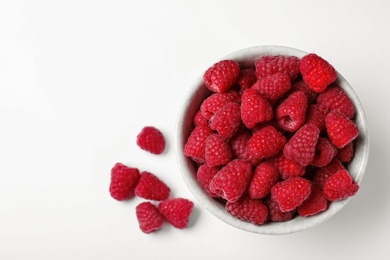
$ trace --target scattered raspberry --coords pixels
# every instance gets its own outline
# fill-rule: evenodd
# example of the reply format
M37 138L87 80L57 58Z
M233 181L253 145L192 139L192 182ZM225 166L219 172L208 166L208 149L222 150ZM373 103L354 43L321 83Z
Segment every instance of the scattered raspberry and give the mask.
M293 92L296 91L302 91L306 95L308 102L308 103L312 103L317 99L318 93L317 93L310 88L303 80L299 80L292 83L291 89Z
M272 164L267 162L263 162L257 166L253 172L252 178L250 182L247 190L250 198L255 199L260 199L265 197L269 193L271 189L278 181L280 177L277 168Z
M154 127L148 126L149 127L144 127L137 137L137 144L140 148L149 152L153 154L160 154L164 151L166 143L163 135L158 129Z
M252 135L247 144L247 151L253 156L260 159L265 158L271 157L279 153L283 148L286 143L286 138L272 126L265 126Z
M306 95L301 91L297 91L289 95L286 100L277 107L276 112L276 118L279 125L283 130L290 132L294 132L298 130L305 122L306 114L308 103Z
M353 142L351 142L345 146L341 149L339 149L337 155L337 159L338 159L342 162L346 163L351 161L354 155L354 151Z
M301 165L306 166L310 164L313 160L315 155L316 147L317 142L319 137L319 132L318 128L311 124L305 125L298 130L291 138L283 148L283 152L286 157L291 160L294 160L300 163Z
M272 75L271 75L264 78L261 78L256 81L252 87L252 89L255 89L259 91L261 95L269 101L275 101L279 99L291 88L291 84L289 76L283 73L277 73Z
M210 191L209 185L211 181L217 173L219 170L219 168L217 167L210 167L209 165L205 164L204 164L200 166L197 171L197 179L198 181L206 192L212 197L218 197L218 195Z
M325 118L327 114L327 111L320 108L321 107L317 104L311 104L310 106L309 104L306 120L306 124L312 124L316 126L322 133L325 128Z
M255 69L251 68L247 68L249 69L242 69L240 72L240 74L236 84L240 86L240 93L241 93L247 89L251 88L253 84L257 81L257 78L255 73Z
M240 102L240 98L239 94L235 91L234 90L230 90L230 91L223 93L214 93L212 94L201 103L200 109L204 117L208 120L210 120L215 113L216 113L223 107L229 103L234 102L238 103Z
M238 200L242 196L246 189L248 184L249 184L252 172L252 168L250 164L244 161L239 159L235 159L230 162L225 166L216 174L214 178L210 183L210 188L211 192L216 194L220 197L225 199L230 202L234 202Z
M323 193L328 200L332 201L336 201L341 200L356 194L359 188L358 184L353 180L347 170L339 170L331 176L326 180L323 189Z
M325 110L330 111L336 110L343 114L347 117L352 119L355 113L355 108L351 100L344 91L343 89L338 86L334 85L333 86L329 86L326 90L319 95L317 99L317 102L320 107L321 108Z
M339 112L334 110L327 115L325 119L326 127L327 132L330 140L337 148L341 149L349 143L353 141L359 134L359 130L353 121L352 121L344 115Z
M138 183L135 189L135 194L139 197L146 199L153 200L163 200L167 198L168 198L170 191L169 187L162 181L156 176L154 174L144 171L146 172L142 172Z
M341 170L345 169L341 162L337 159L333 159L329 164L324 167L318 168L317 168L315 173L312 179L313 183L317 185L316 186L322 190L325 182L328 178L339 170Z
M213 134L213 131L207 126L196 126L194 130L191 133L184 147L184 154L188 157L189 157L196 162L200 163L204 163L205 161L205 153L206 141L209 135Z
M241 117L243 122L247 128L252 129L257 123L269 121L273 118L273 111L271 105L262 96L257 90L253 89L249 89L244 91L241 98Z
M268 220L275 222L282 222L287 221L293 218L294 214L294 211L282 212L278 204L272 197L273 196L269 196L264 200L264 204L267 206L268 212Z
M286 158L282 152L278 156L270 158L269 160L272 164L276 166L282 179L286 179L294 177L302 177L305 173L306 167L295 161Z
M248 162L253 166L254 166L258 165L261 161L263 159L259 158L261 159L256 158L250 154L247 150L247 144L251 136L251 134L247 131L243 130L239 130L230 140L230 145L232 149L234 156L238 159L242 159Z
M121 201L129 198L134 194L134 190L138 182L140 177L140 173L138 169L125 166L121 163L116 163L114 167L112 168L111 173L111 180L109 190L112 197L117 200Z
M192 201L182 198L171 198L163 201L159 203L158 208L159 211L170 224L177 228L182 229L186 228L188 225L189 219L193 209L194 205Z
M315 155L313 160L310 164L317 167L323 167L330 163L334 158L337 154L338 152L337 148L332 145L330 141L326 138L320 137L318 140L316 147Z
M225 165L229 162L230 162L233 157L233 153L229 145L226 140L221 137L217 134L213 134L208 137L206 141L205 154L205 159L207 164L212 167L214 166L218 166Z
M193 120L195 126L203 125L204 126L208 126L208 122L206 118L205 118L200 110L198 110L195 114Z
M221 137L226 139L230 139L237 131L241 123L241 115L240 109L241 111L240 105L236 103L230 103L226 105L215 114L211 120L210 127L211 129L216 130Z
M293 56L285 56L279 55L277 56L264 56L259 59L255 62L256 74L258 78L262 78L278 73L284 73L289 76L290 80L294 80L298 76L299 72L299 64L300 62L298 58Z
M312 184L308 180L301 177L293 177L282 181L276 184L271 190L271 195L278 204L282 212L287 212L293 210L299 206L310 196Z
M333 67L327 61L315 54L311 53L312 54L308 54L301 59L300 66L300 71L305 82L312 90L318 93L322 92L326 89L328 85L335 81L337 77L337 73Z
M162 215L161 215L156 207L150 202L143 202L136 206L136 214L139 224L140 229L145 233L150 233L158 230L162 227L164 223L164 219Z
M328 202L327 200L320 190L314 185L313 184L311 193L308 199L303 202L302 205L297 208L297 210L300 216L305 217L317 214L321 212L326 210L328 206Z
M205 72L204 77L204 81L207 88L213 92L222 93L227 91L235 83L239 76L240 70L238 63L232 60L222 60L211 67Z
M261 225L267 220L268 212L267 208L260 200L252 199L246 196L244 196L239 200L235 202L227 202L225 206L226 210L233 216L244 221L248 221L256 225Z

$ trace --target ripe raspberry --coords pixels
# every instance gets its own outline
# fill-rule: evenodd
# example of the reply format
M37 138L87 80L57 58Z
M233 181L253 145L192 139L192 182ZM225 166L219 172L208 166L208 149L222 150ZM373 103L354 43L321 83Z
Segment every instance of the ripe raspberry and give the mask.
M242 95L241 106L241 117L243 122L247 128L252 129L257 123L269 121L273 118L273 111L271 105L261 95L257 90L249 89L244 91Z
M306 124L299 129L291 138L284 147L283 152L287 159L298 161L302 166L306 166L310 164L313 160L315 155L316 147L317 142L319 137L319 131L317 127L311 124L308 125Z
M359 134L359 130L353 121L352 121L344 115L339 112L335 110L327 115L325 119L326 127L327 132L330 140L337 148L341 149L349 143L353 141Z
M206 118L205 118L200 110L198 110L195 114L193 120L194 125L197 126L201 125L206 126L208 126L208 122Z
M218 112L222 107L229 103L234 102L238 103L240 102L240 98L239 94L235 91L234 90L230 90L230 91L223 93L214 93L212 94L203 101L200 107L200 111L201 110L204 117L208 120L210 120L214 114Z
M255 89L259 91L261 95L269 101L276 101L280 99L291 87L291 84L289 76L283 73L278 73L259 79L253 84L252 89Z
M297 91L289 95L286 100L277 107L276 112L276 118L279 125L283 130L290 132L294 132L298 130L305 122L306 113L308 102L305 94L301 91Z
M304 92L307 98L308 102L309 103L313 103L316 99L318 95L318 93L317 93L311 89L309 87L303 80L299 80L292 83L291 89L293 92L296 91L300 91Z
M285 56L279 55L277 56L264 56L255 62L256 70L256 74L258 78L262 78L278 73L284 73L289 76L290 79L293 80L298 76L299 72L299 64L300 62L298 58L293 56Z
M249 140L247 144L247 151L253 156L260 159L265 158L271 157L279 153L283 148L286 143L286 138L272 126L270 125L262 128L253 134Z
M134 195L134 190L138 182L140 177L140 173L138 169L125 166L121 163L116 163L114 167L112 168L111 173L111 180L109 190L112 197L117 200L121 201L129 198Z
M301 177L294 177L277 183L271 190L271 195L278 204L282 212L287 212L293 210L299 206L310 196L312 185L308 180Z
M168 198L170 191L169 187L162 181L156 176L154 174L144 171L146 172L142 172L138 183L135 189L135 194L139 197L146 199L153 200L163 200L167 198Z
M250 198L255 199L260 199L265 197L269 193L271 189L278 181L280 177L277 168L270 163L264 162L257 166L253 172L253 174L247 190Z
M328 85L335 81L337 77L337 73L333 67L327 61L312 52L311 54L308 54L301 59L300 66L300 71L304 81L312 90L318 93L322 92L326 89Z
M240 93L241 93L247 89L251 88L253 84L257 81L257 78L255 73L255 69L251 68L247 68L249 69L242 69L240 72L240 74L236 84L240 86Z
M273 196L268 196L268 197L264 199L264 203L267 207L268 211L268 220L275 222L282 222L287 221L293 218L294 214L294 211L282 212L278 204L272 197Z
M193 160L198 163L204 163L205 161L205 153L206 141L209 135L213 134L213 131L207 126L196 126L194 130L191 133L184 147L184 154L188 157L189 157Z
M230 140L230 145L232 149L234 156L238 159L242 159L248 162L253 166L254 166L258 165L261 161L263 159L260 159L256 158L249 153L246 148L247 148L247 144L249 139L250 139L251 135L249 132L242 129L237 132Z
M322 133L325 128L325 118L327 114L327 111L320 108L321 107L317 104L310 104L308 108L308 110L306 120L306 124L312 124L316 126Z
M246 196L244 196L239 200L235 202L227 202L225 206L225 210L233 216L244 221L250 222L256 225L261 225L267 220L268 212L267 208L260 200L252 199Z
M337 154L338 152L337 148L332 145L330 141L326 138L320 137L318 140L316 147L315 156L313 160L310 164L313 166L319 167L323 167L330 163L334 158Z
M286 158L283 153L280 153L280 154L276 156L269 159L268 159L272 164L276 166L282 179L286 179L294 177L300 177L304 175L306 167L295 161Z
M353 142L351 142L345 146L341 149L339 149L336 157L342 162L350 162L352 159L354 155L354 153Z
M211 119L210 128L217 131L222 138L229 139L236 133L238 129L241 124L241 115L240 109L241 111L240 105L236 103L229 103L217 112Z
M148 126L149 127L144 127L137 137L137 144L140 148L149 152L153 154L160 154L164 151L166 143L163 135L159 130L154 127Z
M217 167L211 167L206 164L204 164L200 166L197 171L197 179L198 181L206 192L212 197L218 197L218 195L210 191L209 185L211 181L217 173L219 170L219 168Z
M323 109L329 111L337 110L338 111L345 115L346 117L351 118L353 117L355 113L355 109L354 105L351 100L341 87L334 85L330 86L323 92L318 96L317 101L318 105Z
M221 137L217 134L213 134L208 137L206 141L205 154L205 159L207 164L212 167L214 166L218 166L225 165L229 162L230 162L233 157L233 154L231 149L229 145L226 140Z
M328 207L328 202L327 200L320 190L314 185L312 187L312 191L308 199L303 202L302 205L297 208L298 213L301 217L305 217L317 214L321 212L326 210Z
M150 233L158 230L162 227L164 223L164 219L162 215L161 215L156 207L150 202L143 202L136 206L136 214L139 224L140 229L145 233Z
M347 170L339 170L327 179L324 185L323 189L323 193L328 200L332 201L336 201L341 200L356 194L359 188L359 186L351 177Z
M318 168L316 170L312 179L313 183L320 189L322 190L325 182L328 178L339 170L341 170L345 169L341 162L337 159L333 159L329 164L324 167Z
M207 88L213 92L222 93L227 91L235 83L239 76L240 70L239 64L232 60L222 60L211 67L205 72L204 77L204 81Z
M188 225L189 219L193 209L194 205L192 201L182 198L171 198L163 201L159 203L158 208L159 211L170 224L177 228L182 229L186 228Z
M248 184L249 184L252 172L252 168L250 164L242 160L236 159L230 162L225 166L218 172L210 183L210 188L211 192L216 194L220 197L230 202L234 202L238 200L242 196L246 189Z

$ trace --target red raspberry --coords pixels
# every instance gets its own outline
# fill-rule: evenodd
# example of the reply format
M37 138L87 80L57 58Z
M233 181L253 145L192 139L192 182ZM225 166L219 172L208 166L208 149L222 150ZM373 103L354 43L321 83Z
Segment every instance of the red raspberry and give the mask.
M271 195L278 204L282 212L287 212L293 210L299 206L310 196L312 185L308 180L301 177L294 177L277 183L271 190Z
M134 190L138 182L140 177L140 171L136 168L131 168L126 166L121 163L116 163L114 167L112 168L111 173L111 180L109 190L112 197L117 200L121 201L130 198L134 194Z
M273 196L268 196L265 200L264 198L264 203L267 207L268 211L268 220L275 222L282 222L287 221L293 218L294 214L294 211L282 212L278 204L272 197Z
M304 92L307 98L308 102L309 103L313 103L316 99L318 95L318 93L317 93L311 89L310 88L303 80L298 80L300 81L294 81L296 82L292 83L291 89L293 92L296 91L300 91Z
M255 62L256 70L256 74L258 78L262 78L278 73L284 73L288 75L291 80L294 80L298 76L299 72L299 62L300 62L298 58L293 56L285 56L279 55L277 56L264 56Z
M211 67L205 72L204 77L204 81L207 88L213 92L222 93L227 91L235 83L239 76L240 70L239 64L232 60L222 60Z
M278 156L270 158L269 160L272 164L276 166L282 179L286 179L294 177L300 177L304 175L305 173L306 167L295 161L286 158L282 152Z
M249 138L250 140L251 134L247 131L243 130L239 130L230 140L230 145L232 149L234 156L238 159L242 159L248 162L253 166L254 166L258 165L261 161L261 159L256 158L251 155L247 150L247 145Z
M284 147L283 152L286 157L291 160L294 160L300 163L301 165L306 166L310 164L313 160L315 155L316 147L317 142L319 137L319 131L317 127L311 124L306 124L299 129L291 138Z
M153 200L163 200L167 198L168 198L170 191L169 187L162 181L156 176L154 174L144 171L146 172L142 172L138 183L135 189L135 194L139 197L146 199Z
M216 93L212 94L201 103L200 110L201 110L204 117L208 120L210 120L214 114L218 112L222 107L229 103L234 102L238 103L240 102L240 98L239 94L235 91L231 90L225 93Z
M329 164L324 167L318 168L316 170L312 179L313 183L317 185L316 186L322 190L325 182L329 177L339 170L341 170L345 169L341 162L337 159L333 159Z
M341 149L339 149L336 157L342 162L350 162L352 159L354 155L354 153L353 142L351 142L345 146Z
M305 122L306 112L308 104L307 98L305 94L301 91L297 91L289 95L286 100L277 107L276 112L276 118L279 125L281 129L290 132L294 132L298 130Z
M359 188L359 186L351 177L347 170L339 170L327 179L324 185L323 189L323 193L328 200L332 201L336 201L341 200L356 194Z
M323 167L330 163L334 158L337 154L338 152L337 148L332 145L330 141L326 138L320 137L317 142L315 156L313 160L310 164L317 167Z
M163 135L159 130L154 127L148 126L149 127L144 127L137 137L137 144L140 148L149 152L153 154L160 154L164 151L166 143Z
M261 95L267 99L269 101L276 101L280 99L291 87L291 84L289 76L283 73L278 73L271 75L264 78L261 78L256 81L252 87L252 89L255 89L259 91Z
M255 199L260 199L265 197L269 193L271 189L278 181L280 177L277 168L270 163L264 162L257 166L253 172L252 178L247 189L249 194L250 198Z
M184 147L184 154L188 157L189 157L196 162L200 163L204 163L205 161L205 153L206 141L209 135L213 134L213 131L207 126L196 126L194 130L191 133Z
M306 120L306 124L312 124L316 126L322 133L325 128L325 118L327 114L327 111L320 108L318 104L310 104L308 108L308 110Z
M261 225L267 220L268 212L267 207L259 200L252 199L246 196L235 202L227 202L225 206L228 213L235 217L244 221L250 222L256 225Z
M250 164L242 160L236 159L230 162L225 166L218 172L210 183L210 188L211 192L216 194L220 197L230 202L234 202L238 200L242 196L246 189L248 184L249 184L252 172L252 168Z
M150 233L158 230L162 227L164 223L164 219L162 215L161 215L156 207L150 202L143 202L136 206L136 214L139 224L140 229L145 233Z
M205 118L200 110L198 110L195 114L193 120L195 126L201 125L206 126L208 126L208 122L206 118Z
M194 206L193 202L187 199L181 198L171 198L163 201L159 203L158 208L159 212L164 216L167 221L175 227L181 229L185 229L188 225L189 219L191 215Z
M312 52L311 54L308 54L301 59L300 66L300 71L304 81L312 90L318 93L322 92L326 89L328 85L335 81L337 77L337 73L333 67L327 61Z
M241 117L243 122L247 128L252 129L257 123L269 121L273 118L273 111L271 105L261 95L257 90L253 89L249 89L244 91L242 95L241 104Z
M253 134L249 140L247 144L247 151L253 156L260 159L265 158L271 157L279 153L283 148L286 143L286 138L272 126L270 125L262 128Z
M308 199L303 202L302 205L297 208L298 213L301 217L305 217L317 214L321 212L326 210L328 207L328 202L327 200L320 190L314 185L313 184L311 193Z
M206 192L212 197L217 197L219 196L210 191L209 185L211 181L217 173L219 170L219 168L217 167L211 167L206 164L204 164L200 166L197 171L197 179L198 181Z
M232 160L233 156L232 150L231 150L230 146L225 139L224 139L217 134L213 134L208 137L206 141L205 156L206 163L211 167L225 165Z
M359 130L353 121L352 121L344 115L339 112L335 110L327 115L325 119L326 127L327 132L330 140L337 148L341 149L349 143L353 141L359 134Z
M244 69L240 71L240 74L236 84L240 86L240 93L241 93L247 89L251 88L253 84L257 81L257 78L255 73L255 69L251 68L247 68L249 69Z
M222 138L229 139L236 133L241 124L241 115L240 109L241 111L240 105L236 103L229 103L217 112L211 119L210 128L217 131Z
M319 95L317 99L317 104L323 109L329 111L337 110L349 118L353 118L353 117L355 113L355 108L353 103L346 93L345 93L343 89L338 86L334 85L333 86L329 86L326 90Z

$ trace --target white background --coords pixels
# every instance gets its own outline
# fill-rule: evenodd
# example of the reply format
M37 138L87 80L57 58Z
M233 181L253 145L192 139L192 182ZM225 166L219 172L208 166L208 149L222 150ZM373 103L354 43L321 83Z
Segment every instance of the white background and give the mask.
M390 88L390 1L366 1L113 1L15 1L0 1L0 259L276 259L390 259L390 177L388 164L390 145L389 132ZM236 229L220 221L199 205L185 185L176 163L174 148L175 125L181 102L195 78L218 59L234 51L253 46L271 44L288 46L315 53L327 59L352 85L365 108L371 140L370 160L359 193L332 219L314 228L289 235L271 236L250 233ZM135 206L143 200L136 198L127 202L118 202L111 198L108 191L111 167L118 161L155 173L171 187L173 197L183 197L193 200L196 205L188 229L179 230L167 225L157 233L146 235L139 230L135 215ZM138 149L135 142L138 133L144 125L154 125L162 130L168 142L167 151L159 157Z

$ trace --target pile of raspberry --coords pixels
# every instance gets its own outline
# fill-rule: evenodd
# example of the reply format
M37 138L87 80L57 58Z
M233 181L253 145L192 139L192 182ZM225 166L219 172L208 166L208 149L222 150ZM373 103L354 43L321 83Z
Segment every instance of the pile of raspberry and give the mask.
M192 210L194 206L193 202L184 198L170 198L170 188L156 175L147 171L140 172L138 168L127 166L121 163L116 163L111 171L111 179L109 189L111 196L118 201L122 201L130 199L136 196L148 200L141 203L136 206L136 215L141 231L148 234L161 229L166 221L178 229L183 229L187 227ZM143 128L137 137L137 145L142 149L153 154L158 155L163 153L166 145L164 137L160 130L152 126L148 126ZM158 201L158 205L154 204Z
M259 57L253 67L243 68L234 60L223 60L213 65L204 73L204 85L210 90L210 94L201 104L193 119L194 127L189 136L184 148L184 154L193 160L197 167L196 177L203 189L213 198L224 203L227 212L239 219L258 225L270 222L287 221L297 216L306 217L325 211L331 202L345 199L357 193L359 187L348 171L347 164L352 160L354 153L354 141L360 132L354 121L355 111L354 104L345 92L336 82L337 72L330 63L314 53L310 53L301 58L280 55Z

